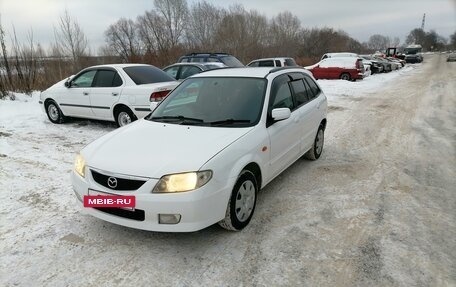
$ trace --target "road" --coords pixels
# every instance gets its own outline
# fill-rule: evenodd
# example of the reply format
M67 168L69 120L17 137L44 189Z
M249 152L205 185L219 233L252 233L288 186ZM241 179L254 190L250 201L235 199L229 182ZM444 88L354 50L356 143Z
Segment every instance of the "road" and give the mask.
M199 232L179 234L146 232L114 225L82 214L75 208L68 173L74 153L96 136L85 136L84 124L72 123L58 129L79 129L79 136L57 138L55 143L45 142L46 135L27 134L18 128L12 136L6 128L2 135L22 139L16 143L34 146L37 151L48 149L65 152L68 156L24 160L17 157L0 158L5 164L0 170L0 179L25 182L17 197L13 186L1 191L4 209L0 213L0 285L5 286L294 286L456 286L456 280L456 80L456 63L446 63L443 55L427 55L421 69L360 97L347 97L330 106L324 153L317 162L299 160L264 189L259 196L255 215L249 226L241 232L228 232L215 225ZM59 171L57 161L68 164L67 170ZM42 177L51 172L56 176L43 182ZM103 129L96 124L92 129Z

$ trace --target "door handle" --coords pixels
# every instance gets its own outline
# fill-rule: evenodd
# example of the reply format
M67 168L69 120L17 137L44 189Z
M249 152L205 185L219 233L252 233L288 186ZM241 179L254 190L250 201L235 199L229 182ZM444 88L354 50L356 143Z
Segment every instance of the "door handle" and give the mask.
M83 92L84 97L85 96L88 96L90 94L87 92Z
M112 96L118 96L118 93L116 92L112 92Z

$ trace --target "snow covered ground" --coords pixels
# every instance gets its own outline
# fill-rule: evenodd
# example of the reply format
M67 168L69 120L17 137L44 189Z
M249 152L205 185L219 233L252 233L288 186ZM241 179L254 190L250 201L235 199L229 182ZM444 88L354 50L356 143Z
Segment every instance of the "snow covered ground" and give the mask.
M114 123L83 120L76 120L60 125L51 124L38 104L39 92L30 97L18 94L16 101L0 101L0 274L0 286L97 286L134 285L167 286L310 285L371 286L376 284L387 286L436 285L442 286L456 284L453 251L437 249L431 255L426 248L413 247L417 238L429 239L429 229L418 226L414 232L413 222L408 220L408 212L421 216L413 210L415 201L404 202L396 196L390 206L384 206L389 191L404 185L417 187L418 183L387 173L392 182L384 182L385 161L378 162L373 158L384 153L368 138L372 135L383 141L386 137L383 131L379 133L365 120L377 117L392 125L382 113L389 105L379 103L383 94L389 94L388 101L393 101L405 85L397 86L399 82L424 76L431 63L426 62L389 73L371 76L361 81L323 80L318 81L328 98L330 112L325 151L320 161L314 163L298 162L267 187L259 198L258 207L250 226L240 233L231 233L214 226L195 233L179 234L146 232L113 225L82 214L76 207L69 176L75 155L81 148L95 139L115 129ZM362 101L369 101L370 96L373 102L361 119L357 116ZM454 246L454 238L444 237L436 248ZM435 214L445 218L433 203L428 202L425 208L433 208ZM401 159L390 154L383 156L399 165ZM411 267L406 258L421 260ZM356 144L349 141L365 137L365 142ZM435 233L447 235L443 228ZM454 207L454 196L448 205ZM421 176L427 178L426 169ZM380 231L388 236L381 237ZM352 149L344 150L347 145Z

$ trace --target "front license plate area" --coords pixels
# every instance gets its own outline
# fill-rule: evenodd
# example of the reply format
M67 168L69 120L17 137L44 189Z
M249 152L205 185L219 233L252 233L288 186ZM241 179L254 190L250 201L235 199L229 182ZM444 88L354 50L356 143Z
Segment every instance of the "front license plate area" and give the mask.
M122 195L109 193L95 190L91 189L88 189L88 195L92 197L95 196L111 196L120 197L124 196L133 197L135 196L129 195ZM117 208L126 210L131 211L135 211L135 208L133 207L129 207L121 206L123 207L118 206L120 207L109 207L112 208Z

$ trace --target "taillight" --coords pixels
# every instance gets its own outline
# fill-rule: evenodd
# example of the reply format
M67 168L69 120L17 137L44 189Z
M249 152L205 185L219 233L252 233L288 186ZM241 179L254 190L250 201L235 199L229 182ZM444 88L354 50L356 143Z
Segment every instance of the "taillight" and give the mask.
M155 92L151 94L150 98L150 102L157 102L161 101L169 94L170 90L165 90L163 91Z

